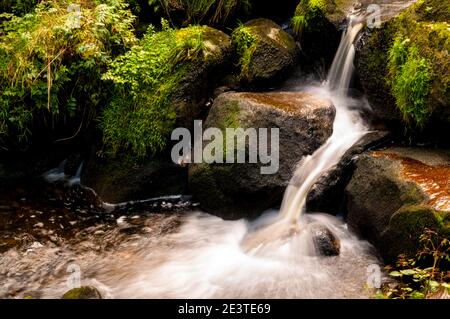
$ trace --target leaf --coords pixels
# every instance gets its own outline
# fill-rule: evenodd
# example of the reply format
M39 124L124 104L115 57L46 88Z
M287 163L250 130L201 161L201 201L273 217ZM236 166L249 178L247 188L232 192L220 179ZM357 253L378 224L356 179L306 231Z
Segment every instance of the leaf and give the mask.
M399 277L403 276L403 274L397 271L393 271L389 273L390 276L395 277Z
M422 293L417 291L415 291L411 293L410 296L413 299L424 299L425 297L426 296Z
M406 269L404 270L400 270L400 272L401 274L409 276L414 275L418 273L418 271L414 269Z

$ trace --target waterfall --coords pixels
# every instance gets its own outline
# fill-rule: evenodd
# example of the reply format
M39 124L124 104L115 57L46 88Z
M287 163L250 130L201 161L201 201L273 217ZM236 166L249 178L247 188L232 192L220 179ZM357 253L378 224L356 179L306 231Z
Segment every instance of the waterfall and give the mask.
M323 95L332 101L336 109L336 114L333 126L333 132L331 137L317 150L311 155L306 157L301 161L296 169L284 195L280 213L283 218L293 222L298 221L301 214L305 208L306 198L309 191L321 175L324 172L337 164L346 151L364 135L368 131L358 113L349 109L350 100L347 95L350 82L354 69L353 62L355 53L354 42L363 25L356 17L350 17L347 29L343 34L339 47L330 69L325 87L317 89L318 93Z

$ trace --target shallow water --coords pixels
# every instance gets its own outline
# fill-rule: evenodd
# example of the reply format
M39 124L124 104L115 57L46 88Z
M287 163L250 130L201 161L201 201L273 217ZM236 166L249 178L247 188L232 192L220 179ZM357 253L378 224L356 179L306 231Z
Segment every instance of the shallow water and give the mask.
M368 278L368 265L379 264L369 243L359 240L348 232L345 225L334 217L319 214L307 215L306 226L292 236L249 250L242 245L243 239L263 224L267 223L278 216L276 211L269 212L256 221L228 221L197 211L154 213L116 217L112 223L100 223L80 229L73 235L63 238L57 243L50 240L31 240L26 244L13 247L1 254L0 265L0 298L20 298L29 295L39 298L60 298L73 284L74 270L80 270L80 285L95 284L105 298L355 298L369 297L371 292L364 287ZM308 227L312 222L325 224L341 241L341 252L339 256L321 257L316 255Z

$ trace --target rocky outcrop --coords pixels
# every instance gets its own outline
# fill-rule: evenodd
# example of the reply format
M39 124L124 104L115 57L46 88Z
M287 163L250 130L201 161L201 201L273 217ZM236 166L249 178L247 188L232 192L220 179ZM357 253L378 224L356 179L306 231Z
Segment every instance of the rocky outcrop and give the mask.
M279 169L273 174L261 174L261 168L271 164L261 164L260 159L255 163L230 163L192 164L189 168L189 183L192 193L200 202L202 209L228 219L254 216L279 202L296 165L304 155L311 154L325 142L331 134L335 111L330 101L321 99L307 93L297 92L255 93L239 93L229 92L221 95L215 100L207 119L205 127L218 127L225 134L225 128L269 128L279 128ZM234 153L244 152L248 160L249 150L248 145L240 145L234 144ZM273 148L269 147L268 155L272 154Z
M450 152L418 148L390 148L383 151L370 152L361 156L356 165L357 167L346 189L348 215L347 219L349 226L376 245L385 259L390 262L394 261L399 253L414 253L410 250L418 247L417 243L420 235L426 227L445 232L449 225L442 222L450 210Z
M295 63L295 59L298 52L294 39L279 26L271 20L261 18L249 21L235 30L232 35L233 44L236 47L239 58L240 73L239 75L241 82L245 85L255 86L258 85L270 85L276 81L284 78L289 72Z

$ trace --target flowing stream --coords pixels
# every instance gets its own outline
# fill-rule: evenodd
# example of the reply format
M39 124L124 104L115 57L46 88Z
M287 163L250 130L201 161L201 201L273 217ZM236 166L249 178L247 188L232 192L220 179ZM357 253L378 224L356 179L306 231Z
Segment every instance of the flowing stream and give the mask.
M121 215L107 215L113 219L83 229L57 242L41 240L35 236L27 245L10 249L3 253L0 260L0 297L22 298L25 294L34 294L41 298L59 298L69 287L75 273L78 284L96 286L105 298L340 298L366 298L372 293L365 288L369 266L380 263L370 245L349 232L345 223L332 216L323 214L304 214L306 194L322 173L337 163L345 152L368 131L357 112L348 106L363 103L346 96L353 70L354 41L362 25L352 18L343 36L326 84L302 88L331 99L336 108L332 137L313 154L304 158L298 166L285 194L280 211L268 211L255 221L226 221L193 209L189 212L138 214L127 212ZM313 226L319 224L327 228L340 240L340 252L338 256L324 257L316 252L313 237ZM55 230L48 230L46 224L36 223L33 227L50 236L56 236ZM81 222L73 218L68 224L59 223L62 228ZM80 210L80 214L93 210L92 206ZM32 214L40 215L36 208Z

